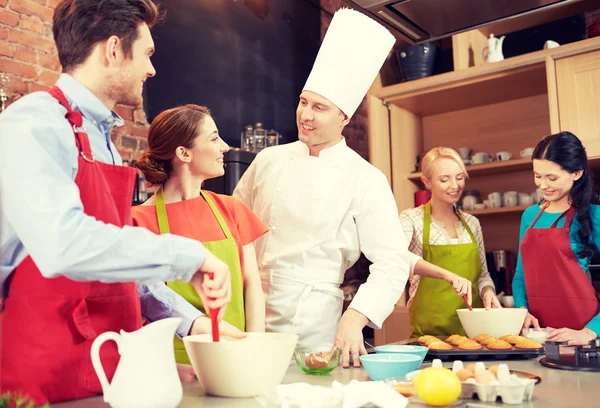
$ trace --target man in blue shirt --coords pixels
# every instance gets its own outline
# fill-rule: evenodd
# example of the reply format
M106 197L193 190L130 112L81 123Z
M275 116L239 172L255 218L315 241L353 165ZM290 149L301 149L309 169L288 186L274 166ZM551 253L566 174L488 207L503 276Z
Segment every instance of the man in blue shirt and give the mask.
M99 221L85 211L75 179L78 173L78 147L75 142L74 129L65 118L66 110L47 92L37 92L21 98L0 115L0 278L0 300L10 299L11 287L10 282L15 280L15 269L29 256L43 278L51 279L62 277L81 282L99 281L105 283L138 282L144 315L150 320L176 316L183 317L177 333L181 336L187 335L198 313L162 282L178 280L191 282L209 307L221 309L221 317L230 297L228 267L196 241L173 235L155 235L143 228L121 227ZM87 134L95 161L120 166L122 161L110 137L112 128L123 125L123 120L112 110L116 104L140 105L144 81L156 74L150 59L155 49L149 29L159 19L159 12L151 0L115 0L107 3L94 0L64 0L57 6L53 22L53 31L63 72L56 85L64 94L71 108L83 116L83 128ZM0 343L7 343L12 333L3 330ZM62 294L58 291L32 299L48 299ZM214 280L204 279L205 272L214 272ZM9 313L8 306L0 316L0 324ZM34 316L20 316L25 325ZM7 360L9 353L0 353L0 358ZM55 373L58 382L61 373ZM45 384L48 390L54 385Z

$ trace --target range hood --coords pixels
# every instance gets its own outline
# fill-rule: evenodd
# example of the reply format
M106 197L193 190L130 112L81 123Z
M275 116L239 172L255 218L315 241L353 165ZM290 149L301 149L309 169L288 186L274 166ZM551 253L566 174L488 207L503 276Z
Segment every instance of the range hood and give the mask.
M527 15L549 13L556 14L559 8L566 10L576 4L590 3L583 0L348 0L353 6L387 26L396 36L411 44L417 44L447 37L457 33L488 25L494 23L522 17Z

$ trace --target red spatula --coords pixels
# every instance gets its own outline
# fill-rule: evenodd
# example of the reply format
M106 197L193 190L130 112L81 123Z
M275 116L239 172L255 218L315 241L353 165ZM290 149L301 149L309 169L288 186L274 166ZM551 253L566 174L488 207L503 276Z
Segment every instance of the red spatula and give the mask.
M472 307L468 302L468 297L467 295L463 295L463 299L465 303L470 311L473 311Z
M219 334L219 326L218 317L219 309L215 309L209 308L209 312L211 319L212 332L212 336L213 342L219 342L220 339ZM212 273L208 273L209 278L212 280L214 279L214 273L210 272ZM210 299L213 300L215 299Z

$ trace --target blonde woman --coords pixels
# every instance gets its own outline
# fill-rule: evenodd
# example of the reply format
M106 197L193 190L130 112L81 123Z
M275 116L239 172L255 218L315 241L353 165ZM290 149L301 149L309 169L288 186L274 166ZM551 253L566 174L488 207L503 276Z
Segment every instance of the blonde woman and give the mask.
M444 147L438 147L430 150L424 157L422 163L422 181L431 194L431 199L427 204L403 211L399 216L409 243L409 250L429 262L469 280L472 285L472 299L474 307L499 308L500 304L496 296L494 284L487 269L482 231L479 221L473 216L456 209L455 205L459 200L464 189L468 174L461 158L455 150ZM413 336L429 334L434 335L449 335L457 333L465 335L456 313L456 309L465 307L464 301L442 280L414 274L410 277L409 300L410 327Z

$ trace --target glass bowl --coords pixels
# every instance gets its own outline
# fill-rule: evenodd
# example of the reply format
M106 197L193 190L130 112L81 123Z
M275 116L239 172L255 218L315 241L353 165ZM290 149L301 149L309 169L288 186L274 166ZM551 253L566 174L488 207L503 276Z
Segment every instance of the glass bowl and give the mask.
M386 384L399 393L408 399L416 393L412 380L405 378L389 378L385 380L385 384Z
M299 368L307 374L322 375L327 374L334 370L339 364L341 355L341 351L338 347L331 348L333 347L325 345L321 346L300 347L295 349L294 356L296 362Z

